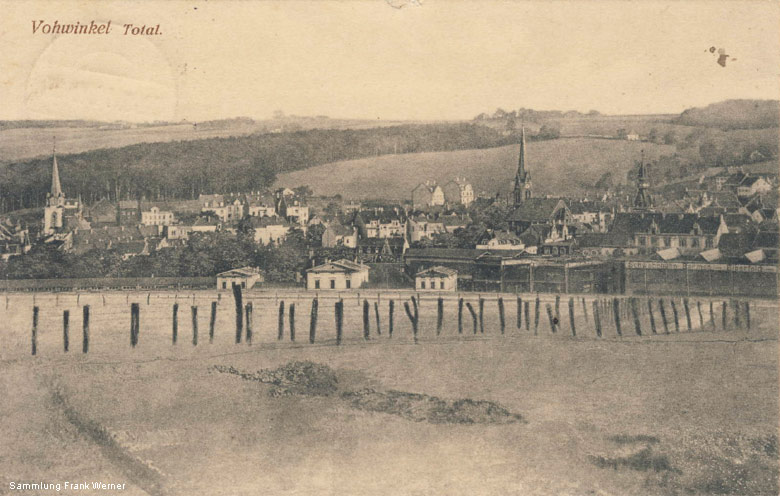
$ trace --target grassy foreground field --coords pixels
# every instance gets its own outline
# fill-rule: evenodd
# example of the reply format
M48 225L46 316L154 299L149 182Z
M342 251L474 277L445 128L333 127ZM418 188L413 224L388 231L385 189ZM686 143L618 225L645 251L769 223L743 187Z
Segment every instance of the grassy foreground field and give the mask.
M421 182L432 178L442 184L458 176L467 178L477 192L509 192L517 165L519 147L516 145L491 149L391 155L331 163L279 175L277 185L288 187L307 185L317 194L326 195L340 194L347 198L378 198L406 200L411 198L411 190ZM625 182L626 172L634 167L643 149L647 160L657 159L661 154L673 154L674 146L616 140L576 138L527 143L526 166L531 173L535 195L581 195L606 172L611 172L616 181Z
M378 494L531 495L778 494L777 446L778 398L777 305L755 301L751 307L752 326L711 331L709 319L694 317L692 331L637 337L626 322L621 339L608 324L600 341L582 315L578 318L578 338L569 337L567 319L557 334L551 334L543 312L538 331L515 328L514 302L507 297L506 334L500 335L494 295L486 296L485 334L472 335L469 318L462 335L457 334L454 299L445 300L445 323L440 337L435 336L435 298L424 299L420 307L420 345L412 344L409 323L397 298L393 339L387 337L387 294L381 298L383 334L378 336L372 320L371 341L362 341L361 302L356 293L345 293L345 342L334 346L332 300L321 298L321 337L314 346L306 343L310 297L278 296L296 304L299 340L292 345L286 325L284 342L276 343L276 294L246 295L255 306L254 345L233 345L230 298L223 294L214 344L208 345L206 306L216 295L206 292L172 298L173 294L109 294L104 307L101 295L37 295L35 304L41 307L38 357L29 356L32 296L11 294L6 307L0 300L0 391L6 400L0 404L4 427L0 432L3 488L11 481L99 481L128 483L122 494L237 495L274 494ZM418 393L447 400L491 400L523 420L505 423L437 423L355 406L351 398L367 389L382 392ZM309 361L329 367L336 376L335 389L278 395L274 385L215 370L229 368L248 374L298 361ZM141 304L141 335L137 349L128 347L128 301ZM91 352L82 355L79 305L92 306ZM62 354L61 310L71 309L71 352ZM192 347L189 306L201 307L199 344ZM171 303L180 303L178 345L170 346Z

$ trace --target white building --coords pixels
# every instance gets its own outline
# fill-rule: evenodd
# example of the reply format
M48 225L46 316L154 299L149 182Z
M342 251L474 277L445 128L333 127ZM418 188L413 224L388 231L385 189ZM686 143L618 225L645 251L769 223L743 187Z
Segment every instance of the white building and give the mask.
M306 271L306 286L308 290L326 290L331 289L340 290L361 288L360 287L369 280L369 267L366 265L349 261L349 260L342 259L334 262L327 262L318 266L311 268Z
M418 272L415 276L415 288L419 291L457 291L457 271L453 269L441 266L436 266Z
M217 289L231 289L234 283L244 289L250 289L258 282L262 282L263 278L259 269L254 267L244 267L242 268L234 269L221 273L217 275Z
M154 206L148 211L141 212L141 224L148 226L166 226L171 225L174 221L174 216L173 212L167 211L161 211L158 207Z

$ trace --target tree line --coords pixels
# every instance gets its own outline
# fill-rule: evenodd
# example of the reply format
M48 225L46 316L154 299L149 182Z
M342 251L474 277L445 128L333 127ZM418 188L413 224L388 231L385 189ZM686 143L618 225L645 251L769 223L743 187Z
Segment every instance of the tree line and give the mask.
M263 189L272 185L279 173L303 169L330 162L394 153L410 153L496 147L510 144L512 138L503 136L499 131L475 124L450 124L407 125L359 130L316 129L286 133L253 134L248 136L156 143L142 143L118 148L94 150L76 154L57 156L63 188L69 197L81 196L87 205L104 197L111 200L145 198L151 200L194 199L201 193L222 193ZM43 206L51 181L51 156L0 165L0 212Z

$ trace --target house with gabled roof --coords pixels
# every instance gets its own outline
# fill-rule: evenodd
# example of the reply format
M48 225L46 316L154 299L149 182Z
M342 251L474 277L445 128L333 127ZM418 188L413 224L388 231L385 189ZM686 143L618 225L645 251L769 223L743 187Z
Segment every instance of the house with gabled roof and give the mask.
M342 290L355 289L359 288L369 280L369 266L344 259L334 261L328 261L320 265L311 268L306 271L306 288L309 290Z
M454 269L442 266L436 266L422 270L415 274L415 288L419 291L457 291L457 284L458 272Z
M231 289L235 284L243 289L251 289L259 282L263 282L264 279L260 270L255 267L246 266L241 268L233 269L217 274L217 289Z

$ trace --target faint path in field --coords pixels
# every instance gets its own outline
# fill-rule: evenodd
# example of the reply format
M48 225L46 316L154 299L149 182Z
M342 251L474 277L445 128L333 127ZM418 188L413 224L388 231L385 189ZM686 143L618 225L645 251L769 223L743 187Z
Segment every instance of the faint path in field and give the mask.
M98 446L101 452L109 462L133 484L151 496L168 496L172 494L164 488L164 476L136 457L115 440L108 430L97 422L83 416L71 406L60 388L50 386L51 399L53 404L61 410L68 422L76 428L78 433Z

